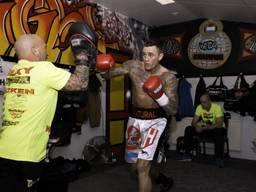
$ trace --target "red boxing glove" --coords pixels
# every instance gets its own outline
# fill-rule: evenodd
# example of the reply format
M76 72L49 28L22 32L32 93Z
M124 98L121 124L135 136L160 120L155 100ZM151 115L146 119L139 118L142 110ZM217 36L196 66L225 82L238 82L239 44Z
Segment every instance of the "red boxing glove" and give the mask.
M110 54L99 54L98 56L97 54L96 63L96 69L98 69L100 71L106 71L113 67L114 67L115 63L114 59L113 58Z
M168 98L165 94L162 89L163 88L161 80L158 76L151 76L144 82L143 87L144 91L148 93L153 99L155 99L160 106L164 106L168 104L169 103L169 99Z

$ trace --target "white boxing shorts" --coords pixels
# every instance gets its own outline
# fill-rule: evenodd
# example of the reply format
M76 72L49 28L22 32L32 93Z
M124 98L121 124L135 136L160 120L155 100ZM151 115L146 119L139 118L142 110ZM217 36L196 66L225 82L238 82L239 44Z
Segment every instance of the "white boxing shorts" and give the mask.
M133 117L129 117L127 125L126 133L125 160L129 163L136 163L137 159L149 160L149 161L153 160L158 144L160 137L164 131L166 127L167 123L167 118L163 117L158 117L164 115L159 114L159 110L140 109L135 111L137 112L132 114Z

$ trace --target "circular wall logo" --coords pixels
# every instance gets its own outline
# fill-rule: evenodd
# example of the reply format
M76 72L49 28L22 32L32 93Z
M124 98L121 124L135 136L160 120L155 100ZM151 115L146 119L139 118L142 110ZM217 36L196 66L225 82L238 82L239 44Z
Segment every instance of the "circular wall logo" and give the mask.
M188 46L188 53L189 59L193 65L199 68L204 69L214 69L219 67L223 65L226 61L230 55L232 48L232 44L229 37L223 31L223 27L221 22L219 21L207 20L201 24L199 30L199 34L198 34L192 38Z

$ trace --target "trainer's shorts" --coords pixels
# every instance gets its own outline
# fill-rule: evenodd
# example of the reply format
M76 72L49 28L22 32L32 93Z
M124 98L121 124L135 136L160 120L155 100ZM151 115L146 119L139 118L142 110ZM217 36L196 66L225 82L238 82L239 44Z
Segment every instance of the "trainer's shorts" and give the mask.
M141 108L138 113L132 113L140 116L130 117L127 124L126 135L126 139L125 160L129 163L136 163L137 158L150 161L153 160L158 144L160 137L165 129L167 122L167 118L163 117L156 117L160 115L155 109L151 110L146 110L143 112ZM150 118L145 120L145 117ZM144 115L147 114L147 116Z

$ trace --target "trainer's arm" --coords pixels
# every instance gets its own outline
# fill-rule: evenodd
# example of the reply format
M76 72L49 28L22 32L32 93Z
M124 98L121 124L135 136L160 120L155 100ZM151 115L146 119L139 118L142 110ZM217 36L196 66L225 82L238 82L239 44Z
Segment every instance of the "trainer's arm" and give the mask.
M87 89L89 81L89 68L85 65L76 65L75 71L72 73L68 81L64 87L63 86L62 91L85 91Z

